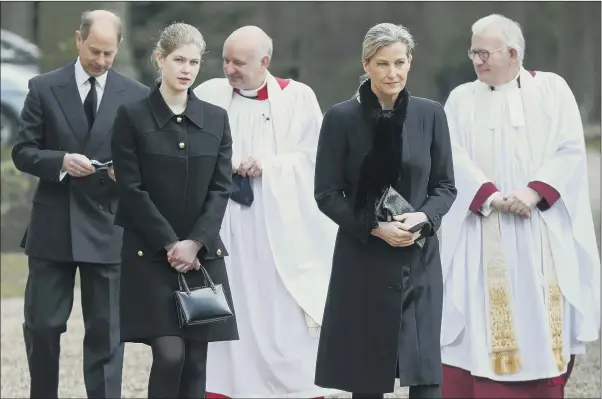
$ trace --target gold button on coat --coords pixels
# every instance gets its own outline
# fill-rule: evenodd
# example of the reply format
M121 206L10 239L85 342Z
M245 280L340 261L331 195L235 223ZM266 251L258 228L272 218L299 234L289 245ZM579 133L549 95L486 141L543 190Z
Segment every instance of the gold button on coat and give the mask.
M143 256L143 252L142 251L138 251L138 253L137 253L139 257L142 257Z
M185 144L186 143L183 142L179 143L179 148L183 149L184 147L185 149Z
M218 249L216 253L218 255L216 256L221 256L222 254L222 253L221 249Z

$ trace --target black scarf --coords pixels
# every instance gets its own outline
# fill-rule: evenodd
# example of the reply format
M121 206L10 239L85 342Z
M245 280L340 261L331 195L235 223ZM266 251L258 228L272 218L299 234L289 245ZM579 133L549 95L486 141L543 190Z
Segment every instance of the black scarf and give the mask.
M355 212L361 213L369 227L373 227L376 222L374 213L375 205L382 195L384 190L390 186L396 186L401 172L402 142L403 127L406 117L409 100L409 93L406 87L397 97L392 110L383 110L376 95L371 88L371 81L367 80L359 87L359 98L363 116L371 127L372 142L369 150L363 158L354 204Z

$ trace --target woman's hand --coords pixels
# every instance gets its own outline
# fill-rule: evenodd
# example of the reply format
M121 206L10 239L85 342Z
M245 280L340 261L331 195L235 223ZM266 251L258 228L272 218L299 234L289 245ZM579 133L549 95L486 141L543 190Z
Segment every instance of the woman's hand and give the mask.
M188 265L180 266L176 268L174 267L179 273L185 273L191 270L199 270L201 266L201 264L198 258L195 258L195 259L192 264Z
M425 213L421 212L414 212L412 213L407 213L394 217L394 220L401 222L403 224L402 229L407 231L419 223L428 222L428 218Z
M406 232L407 225L397 221L393 221L391 222L379 222L379 225L376 229L372 230L372 235L376 236L387 242L390 246L397 247L406 247L414 244L415 240L420 236L420 232L414 233Z
M168 261L174 269L179 272L185 272L193 268L195 260L197 260L197 255L201 247L198 242L191 240L183 240L174 245L167 253Z

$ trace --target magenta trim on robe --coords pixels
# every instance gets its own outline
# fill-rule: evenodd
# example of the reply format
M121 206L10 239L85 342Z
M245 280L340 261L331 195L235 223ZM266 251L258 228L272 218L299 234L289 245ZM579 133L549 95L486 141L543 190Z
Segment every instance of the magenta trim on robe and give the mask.
M542 211L546 210L553 206L556 201L560 198L560 193L555 189L549 185L540 181L532 181L527 186L536 191L541 195L542 199L536 206Z
M488 198L493 194L499 191L495 185L491 182L487 182L482 185L477 192L469 208L471 211L477 215L480 215L479 209Z
M268 99L268 91L267 84L262 87L262 88L258 90L257 95L254 99L258 101L263 101ZM279 85L282 90L283 90L287 87L290 82L290 80L288 79L284 79L276 77L275 78ZM235 88L234 91L238 94L240 94L240 90Z
M535 398L563 399L565 388L571 375L575 362L575 355L571 355L566 372L558 377L552 378L528 381L506 382L495 381L487 378L473 376L469 371L459 368L443 364L442 399L495 399L502 398L515 399L528 397Z

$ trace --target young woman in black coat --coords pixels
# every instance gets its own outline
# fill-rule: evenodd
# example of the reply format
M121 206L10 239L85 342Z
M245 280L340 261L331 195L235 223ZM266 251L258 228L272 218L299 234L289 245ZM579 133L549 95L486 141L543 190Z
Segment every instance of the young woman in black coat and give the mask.
M119 108L113 130L112 149L116 181L121 196L115 222L123 227L122 266L120 299L121 339L125 342L141 342L151 345L153 356L148 392L149 398L200 398L205 396L206 363L208 342L239 339L234 318L209 325L180 327L173 293L178 289L178 273L184 273L190 288L206 285L199 267L203 265L215 284L222 284L232 305L224 259L227 254L219 234L231 187L231 167L232 142L226 111L198 99L190 88L198 73L205 44L201 32L189 25L177 23L166 28L161 34L153 56L161 73L161 79L145 99Z
M446 116L440 104L431 100L410 96L406 84L414 47L413 37L404 27L385 23L371 28L363 41L363 66L369 77L360 87L357 97L331 107L324 116L318 147L315 177L315 197L321 211L339 225L328 295L322 325L315 379L316 385L353 392L353 397L379 397L394 390L395 377L399 378L401 386L410 386L410 398L439 398L441 381L440 332L442 304L442 274L436 232L456 197L450 141ZM416 211L403 214L388 222L377 218L375 208L384 190L391 186L408 201ZM421 222L426 222L422 229L414 233L408 231ZM421 248L418 240L425 239Z

